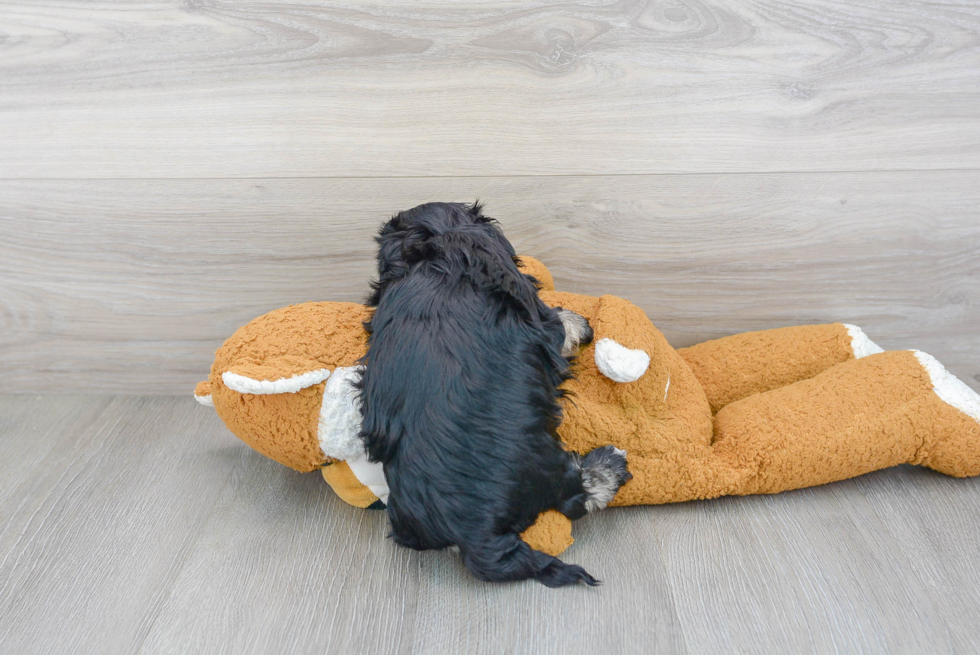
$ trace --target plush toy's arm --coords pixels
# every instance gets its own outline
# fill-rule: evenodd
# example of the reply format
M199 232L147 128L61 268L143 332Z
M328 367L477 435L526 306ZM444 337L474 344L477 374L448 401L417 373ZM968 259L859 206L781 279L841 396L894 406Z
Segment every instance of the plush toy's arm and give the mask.
M384 508L380 503L380 498L366 485L357 478L347 462L343 461L338 461L321 467L322 477L338 496L345 502L357 508Z
M810 378L839 363L883 351L855 326L835 323L831 324L790 327L739 334L710 341L678 350L704 388L714 414L724 406L751 395L768 391Z
M214 407L213 399L212 397L210 381L202 381L195 386L194 395L195 399L202 405L210 407Z

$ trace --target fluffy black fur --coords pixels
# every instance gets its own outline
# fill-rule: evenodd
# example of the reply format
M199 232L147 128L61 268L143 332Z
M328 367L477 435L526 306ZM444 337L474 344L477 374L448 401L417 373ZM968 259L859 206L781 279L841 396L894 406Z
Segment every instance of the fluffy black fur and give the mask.
M533 578L551 587L581 582L598 584L584 569L532 549L518 537L544 510L557 509L573 520L582 517L588 508L603 506L629 477L622 452L605 446L582 458L563 449L556 432L561 420L560 385L570 377L570 359L561 352L566 333L559 313L538 299L536 281L518 271L514 250L493 220L484 216L479 205L431 203L400 213L384 225L377 240L379 277L368 304L377 307L368 325L369 347L360 387L363 417L362 438L371 461L382 462L390 491L388 509L394 540L414 549L439 549L458 544L465 565L480 580L503 581ZM615 486L600 503L583 483L583 470L595 463ZM586 342L591 339L591 329L583 322Z

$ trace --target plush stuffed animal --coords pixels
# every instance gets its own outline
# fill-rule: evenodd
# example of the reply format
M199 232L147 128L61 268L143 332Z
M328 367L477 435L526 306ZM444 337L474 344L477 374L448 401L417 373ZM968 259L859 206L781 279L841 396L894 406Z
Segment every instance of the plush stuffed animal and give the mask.
M655 504L732 495L772 493L837 481L903 463L919 464L956 477L980 475L980 396L930 356L917 351L882 351L859 328L841 323L785 328L735 335L675 351L639 308L614 296L592 297L554 291L552 277L540 262L524 257L521 265L542 283L541 297L548 305L569 308L590 320L596 339L579 354L559 433L567 447L581 453L609 443L626 450L632 479L619 492L611 505ZM321 470L325 479L345 501L358 507L382 507L388 492L381 466L368 461L358 436L361 415L350 383L368 343L363 324L370 310L355 303L311 302L275 310L243 326L217 351L209 381L198 384L194 394L201 403L213 405L229 429L260 453L299 471ZM556 555L572 543L570 522L557 512L547 512L522 536L532 547Z

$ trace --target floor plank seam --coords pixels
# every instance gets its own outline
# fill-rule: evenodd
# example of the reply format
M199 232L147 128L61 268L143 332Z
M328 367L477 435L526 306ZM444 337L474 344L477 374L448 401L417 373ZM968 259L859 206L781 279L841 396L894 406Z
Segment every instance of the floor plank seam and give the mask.
M909 168L790 170L645 172L627 173L551 173L527 174L402 175L351 176L335 175L304 175L220 176L216 177L202 176L179 176L167 177L149 176L127 177L118 176L100 177L0 177L0 182L26 182L145 181L205 181L296 180L427 180L480 179L486 180L552 178L615 178L660 177L798 175L883 174L958 172L980 172L980 166L963 167Z

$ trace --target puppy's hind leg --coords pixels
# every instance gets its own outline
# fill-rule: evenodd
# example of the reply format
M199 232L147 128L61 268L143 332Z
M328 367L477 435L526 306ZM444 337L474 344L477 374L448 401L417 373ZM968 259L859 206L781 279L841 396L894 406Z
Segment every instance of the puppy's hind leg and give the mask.
M591 450L581 461L582 484L586 494L585 508L587 512L591 513L605 508L623 485L633 477L627 468L626 452L612 445L608 445Z
M572 521L577 520L585 515L605 508L623 485L633 477L627 469L626 452L611 445L595 448L583 457L575 453L568 453L568 467L564 494L556 509Z

